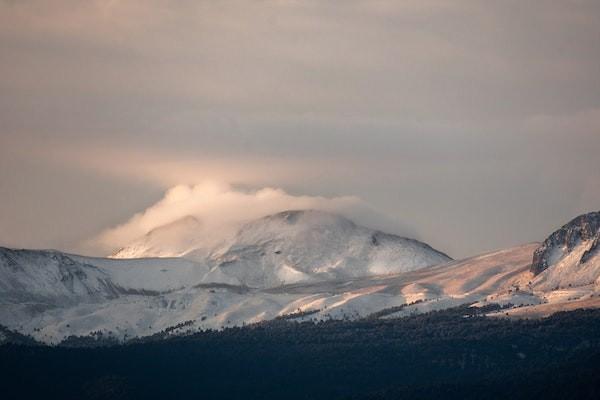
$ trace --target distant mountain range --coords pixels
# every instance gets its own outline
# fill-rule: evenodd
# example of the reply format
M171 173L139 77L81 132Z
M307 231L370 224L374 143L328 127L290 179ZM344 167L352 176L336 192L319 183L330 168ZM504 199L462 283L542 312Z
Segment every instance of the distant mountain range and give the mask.
M600 306L600 213L594 212L578 217L555 232L541 244L532 243L457 261L421 242L362 227L343 217L322 211L294 210L267 216L245 224L228 241L209 248L200 236L202 221L189 217L155 229L119 251L111 258L92 258L51 251L0 249L0 325L47 343L58 343L69 336L108 335L121 340L163 332L178 335L205 329L217 329L272 319L279 316L299 320L319 320L333 318L356 318L376 314L383 318L446 308L463 304L500 304L510 306L496 316L545 316L559 310Z

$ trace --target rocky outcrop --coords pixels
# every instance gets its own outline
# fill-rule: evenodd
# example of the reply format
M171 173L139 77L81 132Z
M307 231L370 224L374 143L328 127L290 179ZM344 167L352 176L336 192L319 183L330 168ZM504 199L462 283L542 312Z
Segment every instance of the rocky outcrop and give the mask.
M586 262L598 253L600 245L600 211L580 215L550 235L534 253L531 267L531 271L536 275L544 271L555 262L557 258L561 258L568 254L577 246L583 242L593 241L589 249L584 253L579 262L581 264Z
M585 263L600 253L600 235L598 235L594 240L590 248L589 249L585 251L581 258L580 263Z

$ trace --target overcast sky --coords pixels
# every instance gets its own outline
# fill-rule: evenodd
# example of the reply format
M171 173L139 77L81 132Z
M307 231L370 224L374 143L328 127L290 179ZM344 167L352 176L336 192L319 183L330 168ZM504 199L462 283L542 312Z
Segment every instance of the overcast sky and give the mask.
M211 181L223 183L223 192L249 197L262 188L275 188L282 198L355 199L394 222L398 233L414 235L456 258L530 241L538 241L579 213L600 209L600 2L596 1L277 1L72 1L0 0L0 246L50 248L95 253L81 244L161 201L169 188Z

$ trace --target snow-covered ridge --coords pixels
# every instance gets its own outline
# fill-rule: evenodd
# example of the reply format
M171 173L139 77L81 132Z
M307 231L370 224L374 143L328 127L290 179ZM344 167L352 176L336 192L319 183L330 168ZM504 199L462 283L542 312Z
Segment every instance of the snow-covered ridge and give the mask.
M534 253L531 271L536 275L542 272L552 265L559 261L581 246L587 246L586 252L581 254L578 260L581 264L594 257L598 251L598 244L600 241L600 211L581 215L575 218L550 235Z
M51 250L19 250L0 247L0 300L13 299L51 299L62 298L74 301L92 301L115 298L125 294L146 293L162 293L180 289L186 286L201 283L208 270L206 266L189 260L178 258L158 258L118 260L95 258L67 254Z
M196 218L192 216L188 216L165 225L156 228L152 230L145 235L115 252L111 257L120 259L127 258L175 257L183 256L193 251L197 251L204 248L202 235L200 234L202 226L201 222Z
M536 275L533 283L537 288L548 290L589 285L596 286L600 285L600 212L592 212L577 217L550 235L534 253L531 270Z
M420 312L480 301L493 301L497 293L510 293L516 283L528 280L531 255L537 244L487 254L462 261L433 266L403 273L296 283L262 289L218 283L197 283L194 265L178 264L182 259L106 260L65 255L63 261L85 269L89 276L100 276L116 288L114 292L84 298L76 296L74 301L64 301L63 297L23 298L12 300L0 293L0 324L50 343L55 343L70 335L86 335L97 331L123 338L148 335L182 324L183 330L172 330L173 334L200 329L215 329L255 322L304 311L311 312L311 318L320 319L366 316L385 309L419 301L419 303L404 308L401 313ZM521 296L527 304L538 304L541 300L533 294L524 292ZM44 268L45 261L36 258L35 265L24 267L36 271ZM168 283L171 278L176 284L181 278L191 283L187 286L178 288ZM9 274L6 264L1 264L0 270ZM165 273L165 281L155 279ZM147 267L150 273L146 275L141 271ZM15 251L3 249L3 254Z
M0 248L0 299L4 302L50 301L61 303L71 303L81 301L96 301L116 297L117 290L111 282L108 274L84 262L77 262L65 254L55 251L16 250Z
M214 267L205 280L218 281L255 287L268 287L304 281L308 282L405 272L449 261L449 257L421 242L362 227L343 217L322 211L310 210L294 211L277 213L245 224L232 239L213 251L207 262Z
M360 226L341 216L323 211L309 210L292 210L271 215L246 223L226 241L208 250L202 238L201 222L192 217L187 217L170 224L155 229L115 254L113 258L183 257L210 267L210 271L203 279L203 283L221 283L262 288L297 282L312 282L321 280L404 272L449 261L449 257L424 243Z
M299 319L356 318L401 306L398 311L381 317L390 317L445 308L461 304L513 304L521 307L498 315L543 315L564 309L600 306L600 258L596 249L597 236L581 234L568 245L550 238L542 245L535 243L497 251L459 261L451 261L426 265L447 257L420 242L364 228L338 216L310 211L291 211L270 216L248 223L228 242L215 249L202 261L176 258L105 259L71 255L53 251L16 250L0 248L0 324L48 343L55 343L70 335L86 335L98 331L121 338L149 335L168 329L171 334L181 334L188 330L215 329L260 321L301 312ZM545 269L536 275L532 270L532 255L549 250ZM567 223L572 232L582 231Z
M320 211L289 211L261 218L244 225L231 240L198 261L180 257L164 257L104 259L65 254L57 251L16 250L0 248L0 300L15 302L48 300L57 304L84 301L97 301L115 298L123 294L164 293L200 285L215 284L268 288L290 283L309 282L403 272L449 261L448 257L423 243L358 226L346 218ZM178 254L198 251L197 240L193 235L200 222L190 217L151 231L138 245L142 244L145 254ZM120 252L121 256L134 253L131 248Z

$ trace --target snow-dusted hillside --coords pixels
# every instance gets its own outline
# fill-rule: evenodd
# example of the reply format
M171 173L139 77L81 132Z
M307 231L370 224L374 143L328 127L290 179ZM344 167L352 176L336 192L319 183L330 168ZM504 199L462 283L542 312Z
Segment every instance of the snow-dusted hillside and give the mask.
M194 217L189 216L159 227L152 230L142 237L120 249L110 257L119 259L134 258L167 257L179 257L194 251L207 251L203 244L205 240L202 233L202 225L200 221Z
M525 276L521 283L521 289L529 292L539 299L541 304L508 311L503 314L518 316L544 316L556 311L589 307L600 307L600 212L592 212L577 217L554 232L534 251L529 276ZM504 297L510 298L515 297L513 293Z
M344 280L409 271L449 261L448 257L423 243L359 226L342 217L321 211L288 211L253 221L243 226L236 235L208 255L197 232L201 223L190 217L156 229L119 253L118 257L137 255L185 255L191 257L115 258L92 258L51 251L37 251L0 249L0 323L11 327L20 326L24 323L46 341L69 334L85 334L97 330L108 329L122 333L148 334L188 320L204 319L206 326L215 328L277 316L297 296L269 291L290 283L314 283ZM138 325L130 326L132 320L138 320Z
M0 300L4 303L24 303L29 302L61 304L72 304L82 301L100 301L116 297L117 288L113 285L106 273L84 262L75 261L63 253L52 251L15 250L0 248Z
M172 330L173 334L196 329L216 329L264 320L301 311L313 313L308 318L320 319L365 316L383 309L421 301L417 304L404 308L401 313L444 308L468 302L482 301L496 293L510 290L515 281L528 272L532 253L537 245L529 245L469 259L398 274L328 280L254 289L245 286L216 283L196 283L193 265L175 265L176 259L128 260L87 259L83 257L65 256L68 263L74 261L90 266L94 272L110 279L111 284L118 288L113 298L92 298L68 304L50 299L22 301L2 301L0 312L0 324L48 342L56 342L69 335L85 335L99 331L123 338L156 333L170 327L183 326ZM167 277L177 273L181 266L184 273L174 281L182 279L190 283L180 289L164 285L161 273ZM151 261L148 275L137 280L128 279L138 274L145 275L134 269L143 268L146 261ZM151 287L155 290L142 290L141 286Z
M289 283L318 281L405 272L449 261L449 257L416 240L408 239L359 226L344 217L321 211L308 210L304 211L288 211L265 217L244 225L233 238L213 252L208 261L213 267L204 281L259 287L269 287Z
M188 330L215 329L300 313L295 319L321 319L366 316L396 306L395 312L379 316L383 318L444 308L466 303L480 305L495 303L520 306L495 315L542 316L555 311L585 307L600 307L598 237L594 214L580 217L553 234L541 245L534 243L461 260L426 266L447 258L424 244L360 227L343 218L318 212L284 212L246 224L231 241L223 245L202 262L179 258L106 259L83 257L56 252L0 249L0 324L46 342L57 342L70 335L87 335L94 332L109 333L119 338L148 335L168 329L171 334L181 334Z
M593 212L577 217L550 235L535 252L531 270L536 275L532 285L541 290L548 290L589 285L600 286L600 212Z
M0 301L20 302L43 301L49 304L61 304L61 302L92 302L115 298L120 295L137 293L166 292L201 283L208 270L207 266L181 258L157 258L116 260L100 258L93 258L67 254L50 250L19 250L0 248Z
M248 222L226 241L215 248L207 248L201 223L192 217L187 217L170 224L155 229L133 243L119 250L113 257L118 259L150 257L183 257L210 266L210 271L202 281L206 283L220 283L264 288L288 283L303 282L403 272L449 261L449 257L421 242L385 233L357 225L348 219L328 212L312 210L286 211Z

